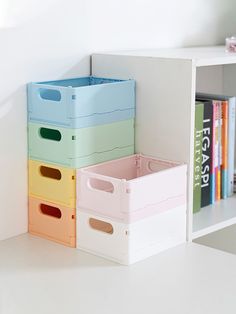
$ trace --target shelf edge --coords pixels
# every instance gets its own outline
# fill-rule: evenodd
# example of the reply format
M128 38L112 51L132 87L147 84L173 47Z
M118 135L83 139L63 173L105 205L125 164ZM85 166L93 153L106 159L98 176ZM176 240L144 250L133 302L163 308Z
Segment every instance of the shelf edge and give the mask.
M217 223L208 227L202 229L198 231L193 232L192 235L192 240L193 240L211 233L218 231L222 229L230 226L234 224L236 224L236 217L229 219L219 223Z

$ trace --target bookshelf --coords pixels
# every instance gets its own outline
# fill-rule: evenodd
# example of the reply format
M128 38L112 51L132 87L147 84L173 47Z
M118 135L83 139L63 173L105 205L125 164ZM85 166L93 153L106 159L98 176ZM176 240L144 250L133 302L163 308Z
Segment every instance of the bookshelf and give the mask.
M128 51L97 53L92 56L92 75L123 79L132 78L136 80L137 87L136 110L136 151L145 154L167 159L182 161L188 163L188 187L187 236L189 241L236 223L236 196L226 199L204 208L197 214L192 215L193 183L194 130L195 100L195 91L221 94L236 95L236 54L226 54L224 46L198 47L186 48Z

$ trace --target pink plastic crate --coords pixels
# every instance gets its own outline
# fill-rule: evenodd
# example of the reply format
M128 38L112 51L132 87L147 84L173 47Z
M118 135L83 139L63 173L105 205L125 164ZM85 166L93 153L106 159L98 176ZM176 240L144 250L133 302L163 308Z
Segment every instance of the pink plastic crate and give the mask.
M136 221L155 214L186 204L186 181L187 167L185 164L152 158L138 154L123 158L84 168L77 170L77 207L85 210L89 212L101 215L127 223Z

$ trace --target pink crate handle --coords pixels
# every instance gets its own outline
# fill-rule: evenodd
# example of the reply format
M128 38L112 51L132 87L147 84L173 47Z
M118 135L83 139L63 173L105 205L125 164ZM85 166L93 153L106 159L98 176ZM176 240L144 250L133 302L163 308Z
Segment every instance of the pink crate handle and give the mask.
M94 191L99 191L109 193L114 195L119 188L119 187L122 180L114 178L112 178L102 175L94 173L92 174L84 171L80 171L78 174L78 179L81 175L82 176L85 178L86 182L86 186L89 190ZM105 189L103 189L100 187L99 186L99 182L105 186L109 189L109 185L112 190L112 192ZM91 181L94 180L94 184L91 184ZM96 188L96 180L98 185Z
M146 161L145 160L145 165L146 169L152 173L158 172L159 171L166 170L173 167L173 166L175 167L177 166L176 163L167 161L151 159ZM155 169L155 166L157 166L157 169Z
M114 186L111 182L100 179L94 178L89 178L87 181L87 185L89 189L93 190L97 190L109 193L114 193Z

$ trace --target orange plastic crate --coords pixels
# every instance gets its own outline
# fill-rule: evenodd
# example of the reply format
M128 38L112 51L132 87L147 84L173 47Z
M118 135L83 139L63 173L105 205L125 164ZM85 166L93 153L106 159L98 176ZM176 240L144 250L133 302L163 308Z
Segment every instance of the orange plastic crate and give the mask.
M76 210L59 205L46 201L40 199L29 197L29 233L63 244L70 247L75 247L76 241L76 225L75 221Z

